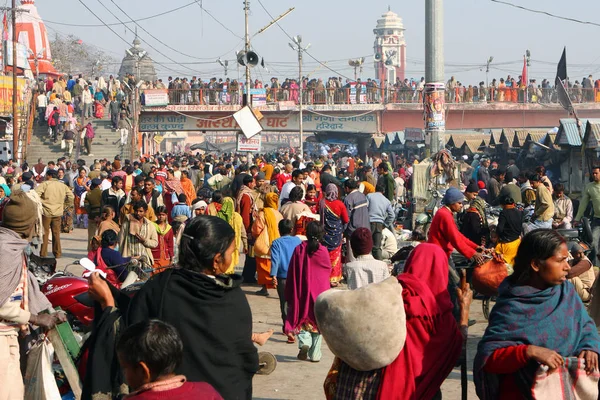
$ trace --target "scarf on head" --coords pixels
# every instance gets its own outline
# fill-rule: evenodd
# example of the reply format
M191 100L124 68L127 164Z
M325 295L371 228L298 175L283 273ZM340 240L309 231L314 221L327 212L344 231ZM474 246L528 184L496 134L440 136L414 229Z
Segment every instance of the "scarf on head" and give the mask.
M489 324L483 337L479 343L473 371L477 394L481 400L496 399L499 392L500 376L484 372L484 367L488 359L497 349L524 344L544 347L555 351L564 357L577 356L583 350L591 350L600 354L600 338L595 325L585 309L572 284L568 282L542 290L525 285L514 285L506 278L499 288L499 296L489 318ZM515 374L517 385L531 391L536 365L532 363Z
M236 209L239 213L241 210L241 201L244 195L248 195L254 204L253 190L248 187L249 186L243 185L240 189L237 196L236 201Z
M325 191L325 199L329 201L333 201L338 199L338 188L335 184L331 183L326 186Z
M218 211L217 216L218 217L224 220L231 226L232 226L233 222L233 215L235 206L234 203L233 199L230 197L225 197L223 200L222 206L220 210Z
M384 369L378 398L387 399L432 399L443 382L452 370L460 354L463 340L452 313L453 307L447 287L448 283L448 259L444 251L437 245L424 243L417 246L411 253L406 262L405 272L397 277L403 289L402 295L406 313L407 335L405 345L396 360Z
M471 203L471 207L472 207L477 210L481 218L483 226L487 228L488 224L485 211L486 203L481 197L477 196Z
M279 196L275 193L268 193L265 197L264 208L263 210L265 218L265 222L268 234L269 247L271 246L274 240L279 238L278 220L274 211L276 210L279 199Z
M11 191L7 184L3 184L5 183L1 184L0 183L0 187L4 190L5 195L1 198L0 199L2 199L6 197L10 197L11 193Z

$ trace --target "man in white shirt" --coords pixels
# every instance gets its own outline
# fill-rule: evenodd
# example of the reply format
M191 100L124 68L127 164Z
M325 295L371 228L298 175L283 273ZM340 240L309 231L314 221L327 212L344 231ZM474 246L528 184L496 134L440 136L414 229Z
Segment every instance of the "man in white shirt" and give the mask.
M372 255L373 242L370 230L366 228L358 228L352 234L350 241L351 247L356 260L346 264L344 268L344 275L346 278L348 289L353 290L368 285L368 284L381 282L390 276L390 272L388 266L385 262L377 260Z
M45 121L46 109L48 105L48 99L44 92L39 92L39 94L37 97L38 122L38 124L41 126L45 125Z
M281 191L280 200L280 207L285 203L288 198L289 200L289 195L291 191L294 187L298 186L302 187L304 193L303 198L306 192L306 190L303 184L304 175L301 169L297 169L292 172L292 180L284 184Z

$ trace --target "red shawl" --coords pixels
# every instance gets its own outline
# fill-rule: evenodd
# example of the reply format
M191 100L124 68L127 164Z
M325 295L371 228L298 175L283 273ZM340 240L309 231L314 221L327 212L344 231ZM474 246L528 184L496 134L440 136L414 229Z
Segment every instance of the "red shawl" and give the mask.
M330 288L331 261L326 247L320 245L318 250L310 256L307 250L308 243L304 242L295 248L289 266L285 290L285 297L288 304L288 311L284 329L286 333L300 330L304 324L309 324L317 330L316 319L314 313L314 305L316 300L319 295Z
M447 288L448 280L448 260L445 253L439 246L425 243L416 247L407 260L405 272L397 277L403 288L403 297L407 321L407 334L405 346L395 361L384 369L378 398L391 399L413 400L433 398L453 368L460 355L462 344L462 337L452 313L453 308Z
M166 190L165 192L169 194L173 193L174 192L178 195L185 192L184 191L184 190L180 180L174 179L170 180L166 180L164 183L164 186Z

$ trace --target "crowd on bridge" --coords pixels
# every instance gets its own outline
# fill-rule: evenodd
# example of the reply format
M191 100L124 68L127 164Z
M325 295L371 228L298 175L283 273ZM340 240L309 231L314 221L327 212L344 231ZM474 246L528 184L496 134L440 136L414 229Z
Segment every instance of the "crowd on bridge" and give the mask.
M23 387L18 354L6 349L19 345L16 337L28 322L46 329L64 320L64 315L39 313L50 306L29 278L21 253L39 252L40 256L62 258L61 237L75 229L87 229L87 255L101 273L89 275L89 294L98 304L88 349L83 398L101 395L111 399L131 391L128 398L149 399L163 394L175 398L251 398L253 374L260 372L256 344L263 345L274 332L252 333L252 313L240 285L258 285L257 296L278 296L282 331L288 343L298 345L298 360L321 361L323 338L337 357L323 383L326 398L440 398L440 387L458 361L468 330L472 290L456 274L454 251L479 266L490 257L501 258L512 273L501 285L474 363L474 378L479 398L527 398L533 387L543 399L543 370L581 368L573 384L597 397L600 307L594 296L600 224L594 216L592 251L560 236L589 213L600 216L600 166L591 170L592 180L579 199L568 197L560 177L546 172L543 166L524 172L511 159L506 166L487 156L455 159L445 149L429 160L410 154L355 154L333 146L328 154L314 155L286 152L266 154L154 154L134 160L98 159L90 166L82 160L40 160L34 165L0 162L0 253L17 255L4 263L0 305L0 350L4 380L0 393L5 398L21 398ZM442 203L425 230L417 227L399 242L399 217L415 202L411 193L424 182L418 165L432 165L426 176L445 177ZM361 321L375 320L382 332L401 326L394 338L365 337L368 331L344 324L346 315ZM145 279L125 264L144 264L151 275L132 299L118 291ZM355 357L356 346L366 346L370 368ZM369 291L376 291L385 301L369 304ZM490 218L491 206L500 206L497 219ZM398 250L399 243L411 244Z

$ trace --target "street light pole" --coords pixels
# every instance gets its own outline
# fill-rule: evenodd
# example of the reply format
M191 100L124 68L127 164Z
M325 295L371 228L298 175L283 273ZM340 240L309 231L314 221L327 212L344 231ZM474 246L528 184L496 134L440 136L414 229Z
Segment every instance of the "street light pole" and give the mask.
M247 54L250 50L249 19L249 0L244 0L245 22L245 54ZM250 81L251 80L250 75L250 67L246 61L245 66L245 94L244 98L243 105L251 106Z
M489 82L488 77L490 65L491 64L493 60L493 56L490 56L488 60L487 59L486 70L486 88L489 87Z
M302 38L299 34L293 38L294 44L289 43L290 47L298 52L299 74L298 87L299 85L299 141L300 139L299 148L299 152L302 157L303 155L303 102L302 72L302 62L303 58L302 53L310 47L310 43L306 46L302 48Z
M443 45L444 41L443 22L443 0L425 0L425 76L426 82L424 91L425 125L426 136L430 142L430 150L431 154L437 153L444 145L442 138L445 131L445 93L444 70L444 52Z

